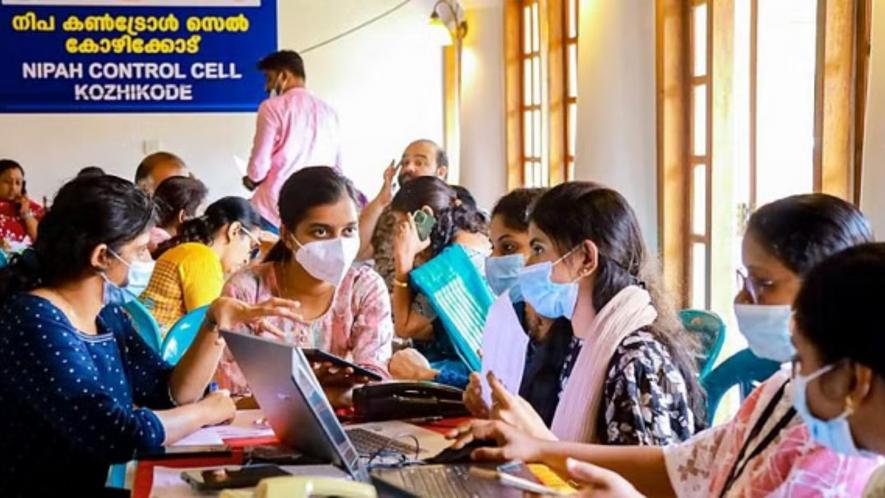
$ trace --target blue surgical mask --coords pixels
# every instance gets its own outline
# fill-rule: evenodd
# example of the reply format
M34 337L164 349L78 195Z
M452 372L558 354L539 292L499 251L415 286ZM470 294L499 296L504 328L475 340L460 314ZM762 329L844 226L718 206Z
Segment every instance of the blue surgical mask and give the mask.
M525 267L519 272L518 279L524 300L534 308L536 312L547 318L554 319L562 317L572 320L578 299L579 287L576 281L568 283L556 283L551 280L553 267L565 258L568 254L554 262L544 262Z
M782 305L734 304L734 308L739 330L746 339L751 350L758 357L782 363L790 361L795 355L795 350L790 339L790 322L792 314L791 306Z
M128 279L128 285L125 289L136 296L141 294L147 288L155 266L155 261L141 261L137 260L131 262L129 266Z
M821 420L812 414L807 403L807 387L809 383L833 369L834 365L828 365L807 376L798 374L791 380L792 400L794 407L808 428L813 441L837 453L848 456L860 456L873 459L879 455L867 451L858 449L852 436L848 418L854 413L849 407L841 414L831 420Z
M125 289L130 284L128 273L126 281L121 284L117 284L111 281L105 270L99 270L99 274L103 280L103 305L106 306L112 304L122 305L134 298L133 294ZM109 249L110 254L128 267L131 273L132 264L113 251Z
M515 302L521 301L522 296L518 282L519 273L525 267L525 257L521 254L513 254L505 256L500 256L488 257L485 261L485 272L488 283L496 295L500 295L511 289L511 299Z

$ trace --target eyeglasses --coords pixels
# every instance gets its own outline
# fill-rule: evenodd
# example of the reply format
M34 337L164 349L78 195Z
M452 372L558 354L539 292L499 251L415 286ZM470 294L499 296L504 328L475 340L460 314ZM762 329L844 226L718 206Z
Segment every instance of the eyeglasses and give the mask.
M771 279L762 279L756 278L748 274L746 270L741 268L736 270L736 280L737 288L745 290L750 294L753 303L758 303L761 295L772 288L777 282Z
M243 227L241 227L241 231L250 239L251 243L251 249L256 249L260 247L260 242L250 231Z

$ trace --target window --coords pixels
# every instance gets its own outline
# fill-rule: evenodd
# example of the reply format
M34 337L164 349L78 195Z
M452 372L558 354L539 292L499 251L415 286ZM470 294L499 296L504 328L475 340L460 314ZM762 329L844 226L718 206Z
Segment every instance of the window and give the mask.
M574 178L576 135L578 28L578 0L551 1L535 0L507 0L505 15L505 42L507 86L508 142L508 187L544 187Z
M682 291L682 306L711 309L729 319L735 287L734 271L741 265L741 242L746 220L755 208L779 198L802 192L824 192L857 201L858 150L862 150L863 92L868 76L869 0L738 0L722 3L711 0L659 0L657 57L659 145L660 238L667 284Z
M710 232L711 218L711 200L712 194L710 184L711 152L711 121L710 88L711 80L709 72L710 64L710 50L711 18L706 0L692 4L689 18L690 46L689 92L690 96L690 178L689 213L690 223L689 241L691 249L689 254L690 262L688 266L690 274L689 302L692 308L707 310L710 306L710 264L711 242Z
M575 160L577 117L577 89L578 79L577 75L578 53L578 0L566 0L564 10L566 31L564 47L566 96L565 129L565 180L571 180L575 179Z
M522 131L523 149L522 160L524 185L530 187L546 186L549 175L548 165L545 158L543 125L542 120L543 103L542 98L547 88L543 85L540 28L540 0L522 0L521 47L522 69Z

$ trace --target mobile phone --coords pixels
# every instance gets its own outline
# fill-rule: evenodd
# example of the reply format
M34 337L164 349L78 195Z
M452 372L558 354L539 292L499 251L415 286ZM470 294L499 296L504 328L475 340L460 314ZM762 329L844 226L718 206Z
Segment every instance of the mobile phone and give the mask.
M292 475L276 465L264 464L237 467L224 467L216 469L199 471L185 471L181 473L181 478L197 491L216 491L226 489L253 487L257 485L261 480L266 478Z
M429 237L437 221L435 217L423 210L419 210L413 213L413 219L415 223L418 236L420 241L426 241Z
M375 381L381 381L382 377L378 374L357 365L340 357L319 349L311 348L301 348L305 356L310 363L331 363L333 366L341 368L351 368L354 372L354 376L363 376Z
M225 445L194 445L192 446L178 446L164 447L137 452L135 457L139 460L163 460L196 457L217 457L230 456L232 453L229 447Z
M21 195L25 196L27 195L27 191L26 180L23 180L22 183L21 191Z

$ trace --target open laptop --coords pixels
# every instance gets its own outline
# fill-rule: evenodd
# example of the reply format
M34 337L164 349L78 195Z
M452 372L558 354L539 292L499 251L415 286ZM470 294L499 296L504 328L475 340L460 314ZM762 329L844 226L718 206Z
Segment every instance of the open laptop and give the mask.
M418 496L477 497L485 496L522 497L524 493L517 489L501 485L495 481L475 477L469 474L470 465L420 465L397 468L374 469L371 473L363 463L359 452L338 420L314 374L309 363L299 348L264 338L222 330L222 334L241 369L276 435L285 444L307 454L329 461L345 470L354 480L378 484L378 480Z

